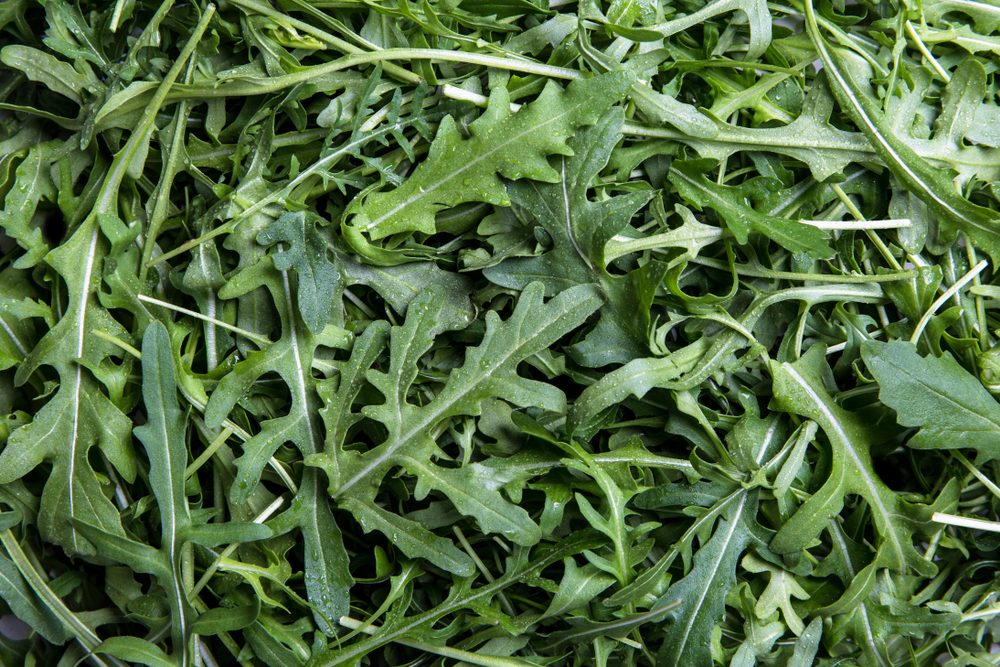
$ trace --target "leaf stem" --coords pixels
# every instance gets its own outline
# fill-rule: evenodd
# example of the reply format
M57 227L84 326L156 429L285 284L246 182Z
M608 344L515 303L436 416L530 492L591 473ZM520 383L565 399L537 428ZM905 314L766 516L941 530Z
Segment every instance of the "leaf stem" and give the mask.
M457 660L464 663L484 667L531 667L535 663L513 658L475 653L453 648L405 638L395 638L393 642L427 653ZM343 615L338 621L343 626L353 630L359 630L365 634L376 635L382 627L374 625Z
M905 20L905 31L915 43L919 51L927 60L932 68L945 83L950 82L951 78L947 71L945 71L937 60L931 53L926 46L922 38L917 34L910 20Z
M137 348L105 331L96 329L91 331L91 334L118 347L136 359L141 359L141 353Z
M891 273L868 275L847 275L789 272L737 264L731 266L724 262L711 258L695 257L688 259L689 262L725 271L729 271L734 268L738 274L743 276L795 281L809 281L846 284L881 283L909 280L919 274L914 270L902 270Z
M263 346L267 346L271 344L270 339L255 333L240 328L218 319L207 316L197 312L147 295L139 294L137 298L142 301L165 308L208 322L242 336Z
M931 520L936 522L959 527L994 532L1000 532L1000 522L937 512L932 515Z
M931 318L941 306L957 293L990 265L986 260L982 260L977 264L936 299L922 316L909 340L912 343L916 344Z
M15 537L11 529L0 531L0 542L21 574L38 597L72 634L88 654L87 658L99 667L108 667L109 663L92 653L101 642L100 637L75 613L67 607L59 596L50 588L43 575L37 571ZM113 658L109 658L110 664L120 667L124 667L123 663Z
M229 426L225 426L222 431L218 434L199 456L185 469L184 474L185 479L189 478L209 460L234 432Z
M863 220L858 220L854 222L833 220L815 220L799 219L800 223L826 230L840 230L849 231L872 230L908 228L913 222L909 219L903 219Z
M1000 500L1000 487L982 473L979 469L975 467L961 451L957 450L952 450L953 456L996 497Z
M217 571L224 560L228 558L240 545L240 543L234 543L229 545L218 554L216 556L215 560L211 563L191 590L189 594L192 597L196 596L208 583ZM280 508L284 504L285 500L283 496L279 496L253 519L253 523L262 524Z

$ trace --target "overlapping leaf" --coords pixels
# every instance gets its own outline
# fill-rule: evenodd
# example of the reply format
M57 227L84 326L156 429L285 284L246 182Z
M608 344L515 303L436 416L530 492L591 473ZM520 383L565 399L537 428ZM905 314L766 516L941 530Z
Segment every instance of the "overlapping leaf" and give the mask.
M522 289L532 281L542 281L549 296L574 285L594 283L604 292L606 302L601 319L588 337L575 346L574 351L584 365L597 366L623 362L643 352L647 329L638 313L642 313L641 270L624 277L608 274L605 246L652 196L651 192L637 192L591 201L588 191L607 162L620 132L622 121L621 111L616 109L608 112L591 127L576 134L568 143L573 155L559 159L559 182L550 184L526 181L510 183L508 189L512 202L528 211L549 234L553 248L539 257L511 258L483 271L490 280L505 287Z
M772 363L775 399L783 410L809 418L818 423L832 449L832 462L828 479L802 505L781 528L771 543L771 548L780 553L788 553L804 548L842 508L846 494L857 494L868 501L879 537L879 556L881 564L897 571L904 571L911 568L919 572L932 572L936 569L913 545L913 532L929 517L929 511L906 502L886 485L876 473L872 463L872 437L859 417L836 405L824 385L824 375L828 372L821 348L816 347L795 363Z
M466 202L481 201L506 205L509 201L501 177L557 182L560 174L547 162L550 155L567 155L571 152L566 143L575 128L594 123L603 112L623 96L632 78L622 71L584 80L573 81L564 91L554 84L547 85L537 100L515 113L511 111L508 92L502 87L492 91L486 112L469 126L470 137L464 138L451 117L446 117L441 124L426 160L396 189L371 194L364 199L345 229L365 234L374 241L403 232L435 233L434 215L441 210ZM353 233L349 237L360 252L365 248L362 238Z

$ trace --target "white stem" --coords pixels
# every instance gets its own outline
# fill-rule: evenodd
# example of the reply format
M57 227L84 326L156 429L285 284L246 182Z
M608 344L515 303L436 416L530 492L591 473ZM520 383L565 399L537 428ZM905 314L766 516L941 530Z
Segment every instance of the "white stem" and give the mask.
M225 322L179 306L140 293L137 298L142 301L172 310L183 314L188 315L226 329L260 344L268 346L271 342L268 338L245 330Z
M800 219L799 222L816 228L827 230L859 230L894 229L911 227L912 223L911 219L893 219L873 220L851 221L827 220L814 220Z
M995 532L1000 532L1000 522L986 520L943 513L935 512L932 516L932 521L965 528Z
M987 260L982 260L936 299L924 314L918 323L909 342L916 344L928 323L930 319L941 306L983 271L988 265Z

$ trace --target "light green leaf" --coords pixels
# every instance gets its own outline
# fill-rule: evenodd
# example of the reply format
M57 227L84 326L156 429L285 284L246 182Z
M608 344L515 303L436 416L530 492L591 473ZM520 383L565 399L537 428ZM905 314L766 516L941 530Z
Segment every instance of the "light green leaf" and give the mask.
M879 537L879 555L884 566L903 572L911 569L924 573L932 573L937 568L915 549L912 540L913 532L925 517L926 512L906 503L880 479L873 468L871 455L872 437L861 418L837 405L829 394L823 378L828 372L822 348L817 345L795 363L771 363L775 400L780 409L814 420L825 434L833 453L829 477L780 529L771 543L771 549L778 553L792 553L807 546L842 508L845 494L854 493L867 499Z
M979 379L967 371L949 354L941 357L921 356L913 344L902 341L887 343L868 341L862 348L864 361L879 385L879 396L883 403L894 410L901 425L921 429L908 442L909 446L920 449L973 448L979 453L979 461L983 462L1000 457L1000 444L995 436L1000 430L1000 404L983 386Z
M95 648L95 652L113 656L129 662L154 667L175 667L176 663L172 660L156 645L137 637L120 636L108 638Z
M209 610L199 615L192 625L191 632L200 635L215 635L226 632L232 632L244 629L256 620L260 612L261 605L259 599L254 599L253 603L237 607L221 607Z
M481 201L501 205L509 203L501 177L514 180L525 178L553 182L559 179L558 173L548 164L548 155L571 153L565 143L575 128L595 122L600 115L626 93L632 78L622 71L584 80L573 81L564 91L551 81L535 101L515 113L511 112L507 91L501 87L493 88L486 112L469 126L470 137L464 138L451 116L442 121L427 158L401 186L391 191L372 193L356 207L345 231L356 230L348 239L363 254L366 243L359 235L365 233L374 241L403 232L435 233L435 213L465 202Z
M419 407L409 402L408 393L418 371L418 361L427 351L441 327L438 316L443 301L431 290L409 306L406 323L392 330L388 371L368 371L367 378L386 399L384 404L363 408L363 414L384 424L388 435L379 445L363 453L341 449L333 442L326 452L327 460L337 460L338 478L331 478L330 494L339 502L353 495L361 502L371 502L381 480L391 468L400 465L419 468L437 454L431 431L450 418L461 415L478 415L481 401L490 398L500 398L519 406L536 405L541 396L545 404L565 401L561 393L536 381L525 379L516 372L518 364L574 329L600 305L600 298L590 286L572 287L543 304L543 285L534 282L524 290L513 313L504 323L493 312L486 315L486 331L480 345L467 351L464 364L452 371L446 385L432 400ZM480 520L487 519L489 512L482 514L470 500L475 490L455 488L454 473L423 475L419 483L454 496L459 510L475 511ZM540 533L524 514L516 513L516 525L505 524L504 532L512 529L517 541L528 543L538 540ZM489 519L487 526L501 527ZM514 507L503 501L509 512Z
M746 554L741 563L742 567L751 573L767 573L769 577L767 586L760 595L754 608L755 614L762 622L780 610L785 623L796 636L800 636L806 628L801 617L792 606L792 599L806 600L811 597L800 585L793 574L764 561L751 554Z
M322 428L318 418L319 404L315 379L311 373L317 343L310 331L302 325L295 308L295 300L288 271L275 271L272 263L266 258L245 271L246 281L230 280L227 298L238 296L263 284L267 286L274 304L281 317L281 338L266 349L252 352L225 376L211 396L205 411L206 421L211 425L219 425L246 392L267 372L276 372L291 392L291 402L289 413L263 421L260 430L243 445L243 454L237 461L237 476L229 491L233 502L245 502L257 486L262 472L277 449L287 442L293 443L304 459L319 453L323 443ZM308 469L304 475L292 506L280 529L289 530L296 525L302 530L306 546L306 580L309 599L317 608L316 618L326 633L335 631L325 619L335 619L347 613L349 602L348 590L352 582L348 567L348 558L336 523L321 493L317 469Z

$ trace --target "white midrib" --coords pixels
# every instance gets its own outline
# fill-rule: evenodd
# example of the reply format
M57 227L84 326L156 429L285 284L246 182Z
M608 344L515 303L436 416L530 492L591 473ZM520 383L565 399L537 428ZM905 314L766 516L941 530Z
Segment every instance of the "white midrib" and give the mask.
M208 370L214 370L218 364L216 344L216 326L211 322L205 322L205 330L206 358ZM207 315L214 320L216 316L217 309L215 292L209 287L207 299ZM206 252L198 252L198 257L204 274L208 275L209 268L207 265Z
M0 319L0 325L7 334L21 355L26 358L29 353L28 350L13 330L1 316Z
M80 284L81 288L76 310L77 324L77 338L75 352L76 359L82 359L84 352L84 345L86 330L86 317L90 291L90 284L95 263L99 234L99 228L95 222L84 264L83 279ZM75 467L79 437L81 392L82 386L82 364L75 362L74 382L71 421L71 438L69 450L67 504L69 518L75 518L75 494L74 489ZM71 543L75 552L79 550L76 528L70 527Z
M759 466L762 464L764 455L769 447L772 440L776 435L779 423L779 419L775 419L767 430L763 441L758 449L754 458L755 463Z
M318 452L318 448L308 406L308 397L306 391L307 378L301 358L301 352L298 337L297 324L293 309L292 295L287 271L281 271L284 295L289 314L290 343L297 377L295 384L296 397L299 408L299 419L306 419L309 445L309 455ZM284 244L278 244L281 249Z
M161 414L160 421L162 429L158 440L165 444L163 453L166 478L167 507L161 507L160 511L164 528L172 591L178 607L177 613L180 636L184 644L180 649L182 666L189 664L188 629L186 610L186 599L181 588L178 553L178 533L176 512L179 505L186 501L177 497L174 476L175 472L171 464L170 439L165 416ZM166 397L161 394L157 404L162 406L166 404ZM163 389L158 377L155 385L159 393Z
M869 644L879 663L883 667L887 667L879 651L875 642L866 604L861 601L859 608L866 637ZM849 574L852 578L856 576L857 572L851 559L850 554L839 528L835 527L829 531L832 537L837 543L838 549L843 553L844 559L847 565Z
M546 127L575 112L585 102L581 102L568 108L560 113L555 114L535 126L527 128L489 150L485 151L472 160L464 163L458 168L448 173L429 188L421 188L415 193L382 215L364 225L363 229L366 231L374 228L397 213L424 197L429 196L457 176L465 171L473 168L482 162L489 159L496 153L530 134L544 132Z
M892 544L894 549L901 559L905 559L905 551L902 544L898 542L892 529L891 514L883 503L878 487L866 470L865 466L839 421L832 413L808 382L788 363L782 365L785 370L809 397L826 420L830 430L838 438L854 464L858 474L870 492L869 503L875 507L881 518L884 533L883 537Z
M502 356L486 368L481 369L477 376L477 380L470 386L457 390L452 390L452 394L447 400L439 401L440 397L447 394L443 392L426 407L426 415L405 433L390 442L383 453L365 466L337 489L336 495L341 495L391 458L399 448L409 442L424 430L433 424L457 402L463 398L483 380L487 379L510 359L515 358L523 347L527 345L535 338L544 334L550 325L558 323L560 318L558 317L534 335L524 340L507 355ZM432 409L438 401L440 405ZM486 343L485 338L480 346Z
M739 523L739 518L743 511L747 498L747 492L743 490L739 505L734 512L733 519L729 522L728 529L728 533L726 534L723 547L719 549L717 558L715 558L710 571L716 572L725 556L728 545L736 531ZM691 620L686 626L682 635L679 645L683 647L687 645L688 638L691 632L706 598L708 594L710 586L705 586L698 596L696 603L693 607L695 611L689 616Z
M590 269L595 270L589 259L584 253L576 240L572 224L572 218L570 198L567 186L566 171L566 161L564 157L560 161L561 169L560 178L561 192L563 207L563 216L567 235L573 247L577 253Z

